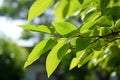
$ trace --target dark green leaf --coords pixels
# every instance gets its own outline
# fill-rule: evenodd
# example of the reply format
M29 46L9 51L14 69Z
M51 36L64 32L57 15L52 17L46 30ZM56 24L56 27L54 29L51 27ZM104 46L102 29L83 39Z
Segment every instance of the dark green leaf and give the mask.
M89 45L91 40L90 38L78 38L76 41L76 50L79 51L86 49Z
M108 3L109 5L110 0L101 0L100 3L100 7L103 12L107 7Z

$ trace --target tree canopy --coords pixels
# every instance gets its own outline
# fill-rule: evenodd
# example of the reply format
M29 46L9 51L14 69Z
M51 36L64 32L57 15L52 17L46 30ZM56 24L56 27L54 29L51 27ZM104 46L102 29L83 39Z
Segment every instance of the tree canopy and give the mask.
M39 57L45 53L50 50L46 60L46 68L48 76L49 77L50 77L62 60L65 57L69 54L73 54L73 58L71 61L70 67L69 68L70 70L76 67L76 66L79 68L85 64L89 65L88 66L88 70L96 66L99 66L109 71L110 72L116 71L119 75L120 73L120 44L120 0L56 0L36 0L32 5L29 10L28 15L28 19L29 23L31 21L38 16L43 14L47 9L53 5L54 7L54 15L56 19L55 21L52 21L52 26L40 25L29 24L19 25L21 27L25 29L26 30L30 30L50 35L48 37L38 43L34 48L30 54L26 62L24 67L28 66L38 59ZM68 20L72 17L74 17L82 24L80 25L76 24Z

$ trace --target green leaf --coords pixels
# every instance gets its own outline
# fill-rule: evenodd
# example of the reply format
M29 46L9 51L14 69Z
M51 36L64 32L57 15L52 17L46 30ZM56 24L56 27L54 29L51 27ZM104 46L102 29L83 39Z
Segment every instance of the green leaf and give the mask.
M96 24L96 21L90 21L85 23L81 26L80 31L80 33L84 34L89 32L91 30L89 30L92 26Z
M56 6L55 9L55 15L58 21L64 21L64 19L70 16L71 16L79 10L81 6L79 2L79 0L60 0Z
M85 64L86 63L92 58L93 54L91 50L87 50L81 54L80 52L81 56L80 54L78 66L79 68ZM79 52L77 53L79 54Z
M113 28L114 31L116 31L120 30L120 20L119 18L116 22L114 27Z
M48 76L49 78L51 74L52 74L59 64L64 56L65 56L65 54L68 50L69 49L69 45L67 43L66 45L66 40L68 39L65 38L60 38L58 41L58 43L56 45L48 55L46 61L46 68Z
M50 50L54 45L55 47L56 42L54 38L48 38L46 39L45 39L37 44L32 51L28 57L26 62L25 63L24 68L28 66L38 59L39 57L47 51Z
M65 36L72 36L70 34L77 30L76 26L75 26L72 24L68 22L54 22L52 23L58 33Z
M89 46L91 39L89 38L78 38L76 41L76 51L80 51L85 49Z
M104 16L100 17L96 22L98 23L96 24L102 27L108 27L112 26L112 22L110 18L107 16Z
M48 8L53 4L54 0L36 0L31 7L28 14L28 21L30 21L36 17L40 15Z
M82 6L83 7L84 7L89 4L93 1L96 1L94 0L84 0Z
M107 7L108 3L109 5L110 0L101 0L100 3L100 7L103 12Z
M70 42L71 44L71 46L75 47L76 45L76 40L79 38L77 37L73 37Z
M55 14L55 18L59 21L64 21L65 17L64 15L68 13L67 12L66 8L68 4L68 0L60 0L56 6L54 10Z
M72 59L69 70L71 70L77 66L79 62L79 57L76 57Z
M71 16L80 10L81 6L81 3L80 5L79 0L69 0L68 6L66 10L68 10L66 17L67 17Z
M80 51L79 50L76 54L76 57L72 59L69 70L73 69L74 68L78 65L79 61L82 56L82 54L86 51L84 50Z
M39 32L50 34L54 32L52 29L53 28L48 27L44 25L34 26L36 25L19 25L19 27L24 28L22 29L29 30Z
M86 22L91 21L93 21L99 17L100 17L101 13L100 11L93 10L89 12L85 15L84 21Z

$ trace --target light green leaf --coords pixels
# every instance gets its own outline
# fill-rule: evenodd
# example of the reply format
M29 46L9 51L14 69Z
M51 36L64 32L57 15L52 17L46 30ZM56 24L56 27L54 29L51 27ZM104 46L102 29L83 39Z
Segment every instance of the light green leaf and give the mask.
M48 38L46 39L45 39L37 44L32 51L28 57L26 62L25 63L24 68L28 66L38 59L39 57L47 51L50 50L54 45L55 47L56 42L54 38Z
M96 24L102 27L108 27L112 26L112 22L110 18L107 16L104 16L100 17L96 22L98 23Z
M31 7L28 14L28 21L30 21L34 18L40 15L48 8L53 4L54 0L36 0Z
M92 57L93 56L93 52L90 50L88 50L84 52L80 55L79 59L78 68L79 68L89 61Z
M71 70L77 66L79 62L79 57L76 57L72 59L69 70Z
M39 32L50 34L54 32L51 28L44 25L34 26L36 25L19 25L19 27L24 28L22 29L29 30Z
M84 34L88 32L89 32L89 30L92 26L96 24L96 21L91 21L87 22L82 25L80 29L80 33Z
M46 68L48 76L49 78L50 76L54 71L57 67L62 59L65 55L65 54L68 50L69 49L69 45L67 43L66 45L66 40L68 39L65 38L60 38L58 41L57 45L56 45L48 55L46 61Z
M73 32L77 30L76 26L75 26L72 24L68 22L54 22L52 23L58 33L65 36L72 36L68 34L74 33L76 32Z
M60 0L56 6L55 9L55 15L58 21L64 21L64 19L70 16L71 16L79 10L81 6L79 2L79 0Z
M96 1L94 0L84 0L82 6L83 7L84 7L89 4L93 1Z
M114 31L116 31L120 30L120 20L119 18L116 22L114 27L113 28Z
M56 19L59 21L64 21L65 17L64 15L68 13L67 12L66 8L68 4L68 0L60 0L56 6L54 10Z
M91 40L90 38L77 38L76 43L76 50L79 51L86 49L89 45Z
M72 38L70 42L73 47L77 46L76 45L76 41L78 38L79 37L75 37L73 38Z
M66 16L67 17L68 17L74 14L80 10L81 6L80 2L78 1L80 0L69 0L68 6L66 10L68 10L68 12Z
M100 17L101 13L100 11L93 10L91 11L85 15L84 20L84 22L93 21L99 17Z

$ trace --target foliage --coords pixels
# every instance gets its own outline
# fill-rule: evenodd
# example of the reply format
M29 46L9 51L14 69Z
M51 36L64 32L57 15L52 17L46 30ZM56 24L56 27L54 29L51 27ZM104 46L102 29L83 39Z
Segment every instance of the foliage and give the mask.
M74 54L75 56L72 60L70 66L70 70L77 66L79 68L85 64L87 63L89 69L90 69L96 66L99 66L111 72L116 71L114 72L120 73L120 52L119 54L120 49L119 45L120 45L120 17L120 0L56 0L58 1L52 0L36 0L31 7L28 14L28 21L32 20L39 15L40 15L48 8L55 3L54 10L56 21L52 21L52 26L44 26L46 30L42 29L43 25L39 25L38 27L34 25L29 24L25 25L20 25L20 27L21 27L28 30L32 30L50 35L49 38L45 39L36 45L35 47L29 56L27 62L26 60L25 67L26 67L36 60L39 56L45 52L43 51L47 51L51 49L50 53L48 55L46 62L46 69L49 77L54 71L63 58L64 56L65 58L67 54ZM80 21L81 25L79 27L78 25L68 21L72 16L77 16L75 17L80 18ZM54 39L51 42L55 44L53 45L50 43L45 42L50 39Z
M23 67L21 66L23 66L27 56L27 51L23 48L21 48L9 39L9 40L2 38L0 38L0 79L3 80L19 80L23 77L24 73Z

